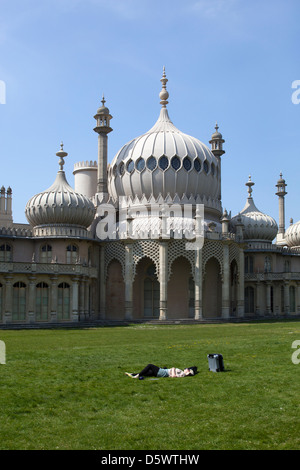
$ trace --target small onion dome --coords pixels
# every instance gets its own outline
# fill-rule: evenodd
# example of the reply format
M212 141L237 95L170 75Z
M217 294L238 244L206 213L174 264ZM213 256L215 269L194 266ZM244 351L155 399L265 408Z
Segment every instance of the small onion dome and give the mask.
M286 242L289 247L299 247L300 245L300 221L299 221L294 224L292 222L291 224L288 228L285 233L285 238Z
M216 130L212 135L212 140L220 139L224 139L223 138L222 134L218 131L219 127L217 122L216 124L215 129Z
M243 238L246 240L270 242L274 239L278 231L278 227L275 219L270 216L263 213L257 209L251 196L253 183L249 175L249 181L245 184L248 186L248 190L249 196L243 209L238 215L232 218L230 223L232 231L235 231L236 225L241 222L244 226Z
M97 113L98 114L105 114L109 115L109 110L105 105L105 101L106 103L104 96L104 94L102 99L101 103L102 101L102 106L98 108Z
M65 172L63 171L64 157L68 155L63 150L63 144L61 144L61 149L56 155L60 157L59 165L60 169L53 184L46 190L32 197L28 202L25 209L25 214L28 221L34 228L38 228L50 226L52 230L51 234L55 235L71 233L74 235L81 233L75 230L67 232L63 229L67 228L71 229L80 228L85 229L91 225L95 215L95 207L91 200L79 193L75 192L73 188L69 185L66 179ZM51 233L48 230L41 232L35 230L35 234L39 233L48 234Z

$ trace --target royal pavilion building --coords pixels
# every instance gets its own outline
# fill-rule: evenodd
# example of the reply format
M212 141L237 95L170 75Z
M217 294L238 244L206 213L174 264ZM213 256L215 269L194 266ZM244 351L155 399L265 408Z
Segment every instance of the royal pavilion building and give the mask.
M275 188L279 203L279 224L269 215L263 213L257 208L252 195L254 182L249 178L246 184L248 194L243 208L234 216L222 207L221 186L221 167L224 154L224 141L217 124L208 146L196 138L180 131L170 119L167 108L168 101L167 80L165 70L161 79L160 112L158 119L149 131L125 144L108 165L108 138L112 117L104 99L95 116L95 131L98 135L98 160L74 163L74 189L69 184L64 169L65 159L68 155L62 145L57 153L59 169L52 185L32 197L25 206L26 224L14 224L12 210L12 189L2 186L0 194L0 322L1 326L72 324L80 322L96 322L164 321L238 321L262 318L297 316L300 312L300 221L285 228L285 208L286 184L281 174Z

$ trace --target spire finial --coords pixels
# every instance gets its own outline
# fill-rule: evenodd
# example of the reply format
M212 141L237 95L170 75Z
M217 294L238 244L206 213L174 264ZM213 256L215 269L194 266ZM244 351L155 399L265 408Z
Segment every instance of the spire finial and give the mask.
M69 154L63 150L63 144L62 140L60 146L60 151L59 151L55 154L59 157L60 157L59 163L60 167L60 171L63 171L63 167L65 162L64 161L64 157L65 157Z
M219 127L217 121L216 123L215 130L218 131Z
M104 107L106 101L104 96L104 92L102 96L102 101L101 101Z
M251 175L249 175L249 179L247 183L244 185L248 186L248 194L249 194L248 198L252 198L251 194L252 192L252 187L255 183L251 181Z
M165 67L164 65L163 70L163 75L160 81L162 82L162 89L159 95L160 99L161 99L160 103L162 106L162 108L166 108L166 106L168 103L167 98L168 100L169 95L168 91L166 89L166 84L168 81L167 77L166 79Z

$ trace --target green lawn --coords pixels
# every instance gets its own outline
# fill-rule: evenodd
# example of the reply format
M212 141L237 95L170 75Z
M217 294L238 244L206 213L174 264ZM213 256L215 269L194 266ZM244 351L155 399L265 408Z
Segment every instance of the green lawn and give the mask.
M300 322L289 321L245 324L191 325L132 325L127 327L76 329L0 331L0 339L6 343L6 365L0 365L0 449L44 449L161 450L242 449L300 449L299 400L299 382L300 365L292 362L292 342L300 339ZM162 366L182 368L197 365L199 372L195 377L134 380L124 375L124 371L137 372L149 362ZM207 353L223 353L226 373L213 373L208 370Z

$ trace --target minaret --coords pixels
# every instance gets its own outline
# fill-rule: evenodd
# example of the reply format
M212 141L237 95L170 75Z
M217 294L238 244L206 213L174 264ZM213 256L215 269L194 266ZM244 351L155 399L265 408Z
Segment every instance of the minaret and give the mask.
M211 151L218 161L219 171L218 175L219 193L218 197L221 202L221 157L225 152L225 150L223 150L223 144L225 141L222 136L222 134L218 131L219 127L217 123L216 122L215 130L210 141L209 142L211 145Z
M7 188L7 192L4 187L5 186L2 186L0 192L0 228L5 227L7 228L12 227L13 223L12 210L12 191L10 187Z
M284 198L287 193L285 189L287 185L282 177L282 173L280 173L280 178L277 183L276 188L277 186L277 192L276 194L279 198L279 229L278 233L281 237L279 238L284 238L285 228L285 203Z
M109 112L109 109L105 105L104 95L102 101L102 106L98 109L96 114L94 117L96 120L96 126L94 130L98 135L98 162L97 185L97 193L99 202L107 202L108 198L107 175L107 161L108 147L107 143L108 141L107 134L113 130L110 126L110 121L112 117Z

